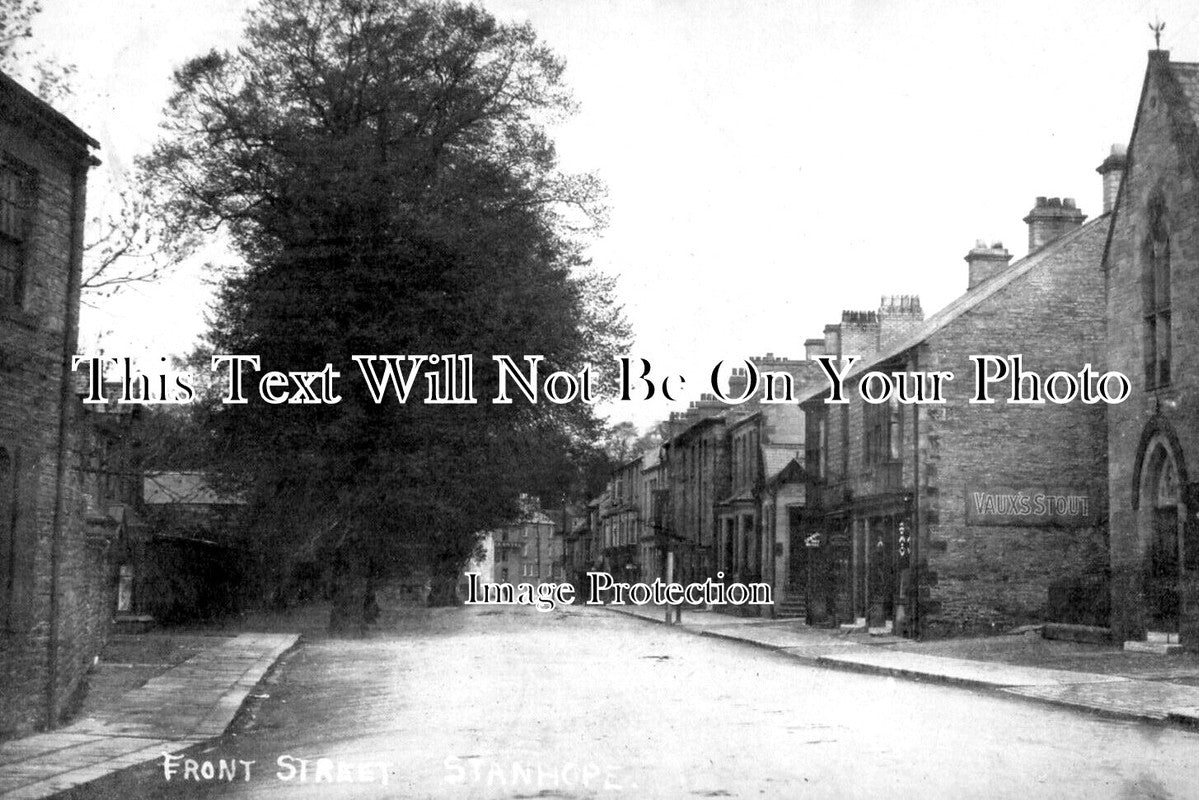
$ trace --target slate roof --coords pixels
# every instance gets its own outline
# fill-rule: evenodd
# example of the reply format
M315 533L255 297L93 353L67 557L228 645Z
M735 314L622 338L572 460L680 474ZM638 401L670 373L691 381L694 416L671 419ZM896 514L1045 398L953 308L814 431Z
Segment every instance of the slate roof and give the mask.
M1132 172L1136 155L1136 144L1142 107L1151 81L1155 74L1160 76L1161 96L1169 109L1170 129L1182 160L1190 165L1191 172L1199 177L1199 63L1170 62L1168 51L1156 50L1149 52L1149 61L1138 106L1138 114L1132 131L1125 169L1126 176ZM1115 231L1115 220L1121 212L1124 199L1124 187L1122 184L1112 214L1113 223L1110 230ZM1106 269L1111 240L1110 233L1105 246L1103 262Z
M767 445L763 447L764 479L769 482L776 476L793 460L799 456L800 452L798 447L790 445Z
M23 106L37 121L77 144L86 152L91 148L99 148L99 143L67 117L47 103L7 74L0 72L0 97L10 98ZM98 160L93 162L99 164Z

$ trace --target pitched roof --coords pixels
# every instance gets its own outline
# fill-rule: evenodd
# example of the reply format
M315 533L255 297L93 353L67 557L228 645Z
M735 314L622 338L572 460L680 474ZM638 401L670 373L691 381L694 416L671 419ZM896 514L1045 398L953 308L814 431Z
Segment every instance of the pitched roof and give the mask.
M764 475L765 480L770 481L792 461L798 457L801 448L794 446L766 445L762 447L763 453Z
M68 118L8 75L0 71L0 96L7 97L22 105L37 121L80 146L85 153L90 148L99 148L99 143Z
M1105 213L1075 229L1064 234L1012 264L1007 268L969 290L926 319L918 329L877 354L865 359L859 359L847 376L858 375L920 344L988 299L1001 292L1018 279L1039 268L1051 268L1056 259L1066 254L1075 247L1105 241L1112 215ZM798 397L798 402L802 403L821 396L829 390L826 381Z
M1130 138L1124 175L1131 174L1136 160L1136 146L1142 111L1151 80L1155 75L1161 78L1161 96L1169 111L1170 133L1179 149L1181 160L1187 163L1194 174L1199 176L1199 63L1170 62L1169 51L1150 50L1136 118ZM1111 241L1111 232L1115 230L1115 221L1121 212L1124 201L1125 180L1119 190L1111 216L1113 221L1104 249L1103 263L1106 270Z

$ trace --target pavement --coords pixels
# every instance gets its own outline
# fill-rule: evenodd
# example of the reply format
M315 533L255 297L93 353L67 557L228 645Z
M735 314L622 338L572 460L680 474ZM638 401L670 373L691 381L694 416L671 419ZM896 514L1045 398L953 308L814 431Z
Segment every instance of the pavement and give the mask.
M0 799L11 800L47 797L138 764L161 758L163 752L176 752L223 734L253 688L285 651L297 644L298 634L266 633L243 633L210 639L210 645L138 686L97 705L71 725L0 744Z
M1116 648L1063 642L1042 643L1030 648L1030 639L1040 641L1039 633L1031 632L1019 636L991 637L979 644L971 640L924 644L892 636L877 636L810 627L799 621L733 616L711 611L687 610L677 628L705 636L714 637L773 650L811 665L976 688L1120 719L1199 727L1199 661L1193 654L1171 657L1126 653ZM665 608L655 606L607 606L609 610L665 625ZM1090 663L1094 670L1062 669L1017 662L1035 660L1041 662ZM956 649L982 657L966 658L943 654Z

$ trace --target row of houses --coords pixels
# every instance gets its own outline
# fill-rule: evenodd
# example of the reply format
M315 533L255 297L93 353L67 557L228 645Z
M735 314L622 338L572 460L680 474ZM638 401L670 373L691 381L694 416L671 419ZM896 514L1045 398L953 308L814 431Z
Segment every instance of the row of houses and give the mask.
M979 242L965 254L961 296L926 318L916 296L884 297L877 309L849 310L804 344L804 359L761 356L730 376L726 397L740 397L750 368L794 383L795 403L763 404L761 394L735 405L707 395L664 423L662 445L616 468L606 490L563 537L563 574L576 582L587 569L604 569L620 579L652 580L663 575L664 553L673 553L676 580L714 579L768 581L777 602L766 614L801 616L811 623L865 627L916 637L982 633L1029 623L1058 622L1104 628L1133 648L1162 650L1199 642L1199 484L1188 472L1199 465L1199 262L1199 65L1173 62L1166 51L1150 51L1131 140L1113 148L1097 169L1102 184L1103 212L1089 219L1071 198L1037 197L1027 215L1028 255L1015 261L1003 244ZM951 372L943 403L867 402L853 390L836 403L817 356L848 372L849 387L870 371L905 374ZM1092 375L1073 378L1078 395L1064 403L1073 380L1060 376L1047 388L1043 378L1059 371L1075 376L1088 365L1099 375L1113 370L1129 378L1130 397L1118 403L1086 401L1098 387ZM992 384L987 403L979 403L972 380L983 354L988 378L1011 372Z

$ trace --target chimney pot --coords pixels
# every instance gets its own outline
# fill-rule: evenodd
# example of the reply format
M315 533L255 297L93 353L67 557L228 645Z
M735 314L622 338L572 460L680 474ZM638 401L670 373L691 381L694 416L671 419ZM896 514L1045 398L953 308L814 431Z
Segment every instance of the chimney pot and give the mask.
M1007 267L1012 257L1000 241L989 247L982 240L978 240L975 248L969 251L964 259L968 265L968 290L973 288L997 274Z

